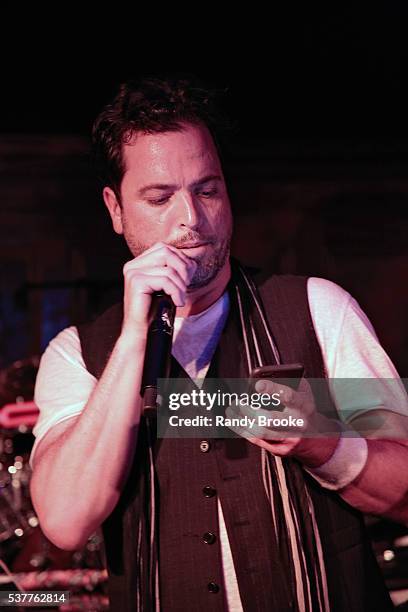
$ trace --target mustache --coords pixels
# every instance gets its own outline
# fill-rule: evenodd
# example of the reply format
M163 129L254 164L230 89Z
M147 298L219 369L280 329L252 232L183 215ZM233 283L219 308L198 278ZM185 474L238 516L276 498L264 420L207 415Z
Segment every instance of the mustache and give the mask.
M193 232L189 232L189 233L175 240L167 243L177 248L182 248L185 244L198 243L207 243L214 244L215 240L213 236L204 236Z

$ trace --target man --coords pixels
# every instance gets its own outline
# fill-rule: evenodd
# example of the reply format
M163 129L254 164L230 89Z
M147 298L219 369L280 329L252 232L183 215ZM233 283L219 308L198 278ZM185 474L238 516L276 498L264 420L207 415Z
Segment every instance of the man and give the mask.
M185 79L169 79L124 84L115 100L101 113L94 127L94 140L104 179L103 195L115 232L123 235L134 257L124 265L124 300L89 326L67 328L51 342L42 359L35 392L40 411L32 457L32 496L43 530L52 542L64 549L79 549L102 523L107 552L112 610L277 610L387 610L390 605L363 532L359 510L408 522L407 491L407 414L401 387L394 389L392 405L383 398L369 406L355 404L346 418L338 405L328 416L319 412L305 380L297 392L283 388L286 411L306 417L305 437L264 429L256 435L230 440L163 440L155 444L142 413L140 390L152 292L165 290L177 307L171 376L249 376L243 341L248 321L259 350L270 361L303 362L307 377L396 379L397 374L356 302L342 288L322 279L275 278L258 281L242 269L231 274L229 251L232 223L230 203L217 148L217 118L209 92ZM372 439L340 435L352 419L354 431L365 431L373 412L402 438L383 439L381 425ZM262 382L270 394L276 390L272 382Z

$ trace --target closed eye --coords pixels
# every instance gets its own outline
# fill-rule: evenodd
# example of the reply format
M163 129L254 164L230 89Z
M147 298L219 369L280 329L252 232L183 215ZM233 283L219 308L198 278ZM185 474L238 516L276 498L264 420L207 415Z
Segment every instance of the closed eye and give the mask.
M217 189L215 188L212 189L208 190L202 190L198 192L198 195L200 195L204 197L211 197L217 194Z
M159 206L164 204L169 200L171 196L163 196L163 197L155 199L151 199L147 200L149 204L153 205L154 206Z
M166 195L159 198L151 199L146 200L150 205L154 206L158 206L166 204L170 199L173 195ZM204 190L204 189L197 191L197 194L199 197L210 198L216 195L218 191L216 187L213 188Z

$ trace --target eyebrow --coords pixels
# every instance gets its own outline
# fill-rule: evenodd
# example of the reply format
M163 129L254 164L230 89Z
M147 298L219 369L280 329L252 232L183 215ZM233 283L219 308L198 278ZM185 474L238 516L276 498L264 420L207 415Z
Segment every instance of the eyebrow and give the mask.
M159 183L154 183L146 185L138 190L138 196L143 197L147 191L152 190L173 190L178 187L175 185ZM222 180L220 175L212 174L214 175L208 175L192 183L190 187L198 187L210 181L214 180L218 180L218 181Z

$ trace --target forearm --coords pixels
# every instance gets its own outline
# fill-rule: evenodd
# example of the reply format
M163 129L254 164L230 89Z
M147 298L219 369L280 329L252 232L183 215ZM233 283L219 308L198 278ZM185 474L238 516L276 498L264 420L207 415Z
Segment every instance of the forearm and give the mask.
M136 446L141 410L140 388L145 348L145 340L142 336L132 339L127 336L120 336L114 348L104 371L84 409L71 428L49 446L36 462L31 486L34 504L45 532L59 546L73 548L93 532L115 507L128 474Z
M393 440L381 440L367 439L368 451L366 463L360 474L349 484L338 492L346 502L364 512L383 516L408 525L408 446Z
M332 456L325 463L306 468L320 483L324 487L337 491L349 504L364 512L380 515L396 521L408 524L408 459L408 418L402 414L383 409L375 409L354 419L351 426L355 435L346 435L339 440ZM344 430L350 429L350 426L343 426Z

